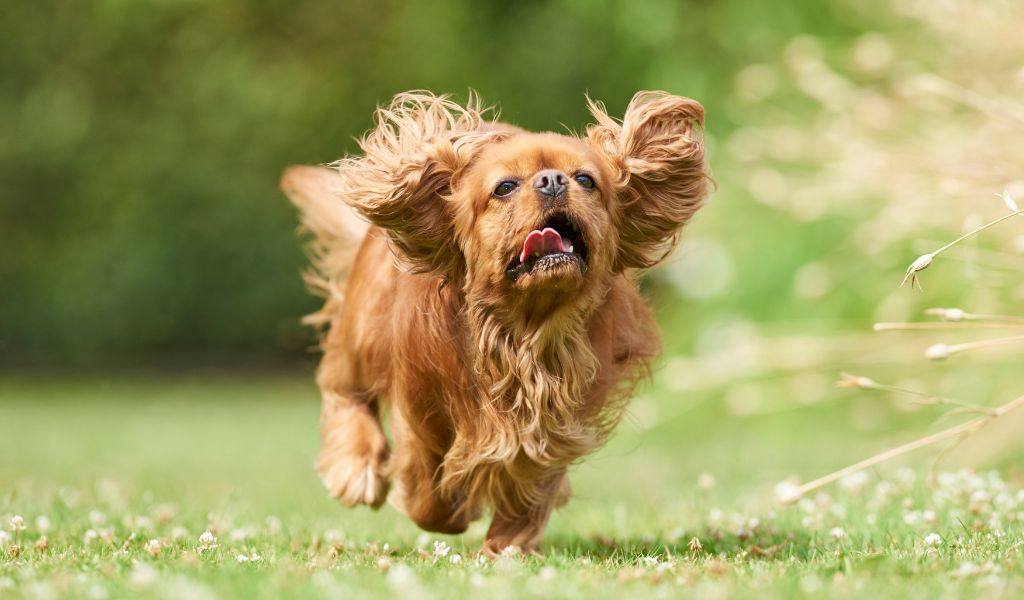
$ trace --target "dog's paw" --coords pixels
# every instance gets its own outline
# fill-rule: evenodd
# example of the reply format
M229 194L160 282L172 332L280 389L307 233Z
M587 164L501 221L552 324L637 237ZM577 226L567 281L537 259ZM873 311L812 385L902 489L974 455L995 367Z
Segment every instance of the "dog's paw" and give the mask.
M347 506L365 504L377 508L382 505L387 496L389 481L385 474L384 466L388 455L388 442L376 417L359 406L338 411L323 423L323 441L316 463L316 471L331 496Z

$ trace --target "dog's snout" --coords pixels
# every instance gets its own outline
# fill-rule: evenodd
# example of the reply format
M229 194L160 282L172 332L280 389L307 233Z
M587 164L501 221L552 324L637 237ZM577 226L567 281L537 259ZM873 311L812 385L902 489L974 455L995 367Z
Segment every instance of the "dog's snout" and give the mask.
M549 203L553 200L564 198L567 190L569 181L567 176L558 170L550 169L542 171L536 175L534 182L534 187L544 198L545 203Z

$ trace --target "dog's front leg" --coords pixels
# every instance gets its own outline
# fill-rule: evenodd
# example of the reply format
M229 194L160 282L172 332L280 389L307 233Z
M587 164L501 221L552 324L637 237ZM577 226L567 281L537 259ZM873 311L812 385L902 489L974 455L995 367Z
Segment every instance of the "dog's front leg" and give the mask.
M391 415L391 427L395 444L395 449L389 462L389 472L395 483L395 489L388 501L397 509L405 514L424 530L455 535L464 532L478 514L459 500L444 498L440 488L440 479L443 457L439 452L437 440L432 444L426 438L428 432L414 430L409 424L401 408L396 406Z
M545 492L537 504L527 507L522 507L511 515L503 514L502 510L496 510L484 541L483 552L493 559L510 547L524 553L539 554L540 541L554 507L563 505L567 501L569 493L568 475L564 470L549 479L543 487Z

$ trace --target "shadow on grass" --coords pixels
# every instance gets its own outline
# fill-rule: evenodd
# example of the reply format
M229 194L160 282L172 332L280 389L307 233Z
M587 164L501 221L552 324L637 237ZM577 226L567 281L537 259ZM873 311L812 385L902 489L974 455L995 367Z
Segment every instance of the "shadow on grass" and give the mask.
M819 554L823 549L807 532L768 531L738 535L710 530L696 536L688 535L674 540L646 537L614 538L602 536L579 537L570 535L553 535L544 539L542 551L546 557L573 560L585 558L598 562L611 561L630 562L649 559L665 561L683 556L696 557L715 557L767 561L786 561L794 558L804 560L815 554Z

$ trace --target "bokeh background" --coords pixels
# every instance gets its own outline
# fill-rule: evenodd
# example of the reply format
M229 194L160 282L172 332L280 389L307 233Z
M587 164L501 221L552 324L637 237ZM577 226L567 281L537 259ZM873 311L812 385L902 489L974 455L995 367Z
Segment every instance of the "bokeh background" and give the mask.
M921 352L932 342L977 339L977 332L871 333L872 322L918 320L928 306L957 306L983 313L1020 312L1023 239L1014 220L949 251L922 275L923 291L898 286L908 263L964 231L1007 212L996 194L1008 189L1022 198L1022 9L1012 2L670 0L518 2L356 0L352 1L49 0L6 4L0 12L0 424L0 482L5 488L54 490L112 479L131 492L173 498L186 511L210 507L347 522L354 528L396 527L394 516L350 517L326 501L309 467L316 445L315 337L299 320L319 304L302 286L303 254L295 213L276 186L286 165L327 163L357 148L353 140L371 126L372 110L398 92L423 88L465 99L470 88L501 107L502 119L531 129L580 131L587 122L586 93L619 114L637 89L661 89L699 99L707 108L706 134L718 192L688 230L680 250L642 282L663 326L667 353L612 446L578 471L579 504L553 525L565 537L609 527L622 534L684 522L714 503L764 502L774 484L788 475L809 478L930 430L948 407L921 406L896 395L834 388L842 370L975 404L998 405L1020 393L1019 357L1012 344L938 364L925 362ZM974 465L1014 466L1021 456L1012 434L992 430L946 459ZM929 458L918 455L908 464L926 468Z
M853 39L864 25L845 8L806 1L773 6L755 2L475 2L455 0L436 2L125 2L115 1L23 4L4 9L0 111L4 124L0 167L4 184L0 237L5 245L0 265L5 291L0 300L0 356L6 365L45 368L181 364L245 366L253 362L291 364L307 356L310 337L297 318L315 307L297 275L305 262L295 235L296 215L276 187L281 168L292 163L326 163L356 149L353 139L370 127L373 108L401 90L427 89L464 98L471 87L502 108L502 118L533 130L580 130L587 122L584 94L603 100L617 114L638 89L663 89L700 99L708 107L708 132L716 168L723 158L718 147L742 121L744 108L737 105L733 78L749 61L778 55L789 39L807 31L838 41ZM730 299L733 308L757 318L788 318L797 314L778 299L791 278L792 257L767 257L744 286L746 256L729 256L723 280L702 295ZM721 200L708 214L720 250L733 238L744 239L747 252L771 238L772 222L750 232L748 220L736 221L737 183L720 176ZM813 232L782 253L806 257L826 237ZM666 304L690 301L672 294Z

